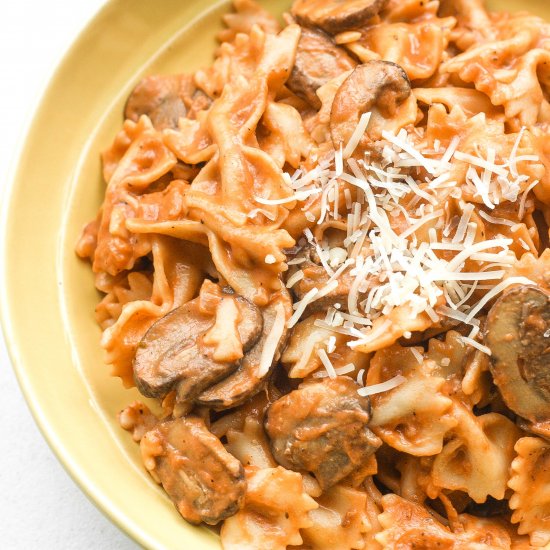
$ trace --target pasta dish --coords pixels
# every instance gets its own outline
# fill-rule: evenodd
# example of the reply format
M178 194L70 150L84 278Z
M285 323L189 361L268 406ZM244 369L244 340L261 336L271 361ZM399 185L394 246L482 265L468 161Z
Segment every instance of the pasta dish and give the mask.
M102 298L96 309L107 363L127 387L136 386L144 398L119 412L119 423L139 444L144 466L189 523L218 526L224 550L481 549L550 548L550 25L533 14L488 12L481 0L294 0L281 22L252 0L233 0L212 66L187 74L145 76L126 100L123 126L103 155L105 197L96 219L85 227L76 247L79 256L89 260Z

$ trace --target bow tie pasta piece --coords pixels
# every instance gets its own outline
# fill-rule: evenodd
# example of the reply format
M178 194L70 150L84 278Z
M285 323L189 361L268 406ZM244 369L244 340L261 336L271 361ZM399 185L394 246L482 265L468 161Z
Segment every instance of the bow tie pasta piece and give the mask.
M431 328L435 323L425 311L418 314L412 314L413 308L409 303L394 307L388 314L380 316L373 321L371 330L365 333L358 341L353 344L354 349L363 353L370 353L375 351L387 349L393 345L402 337L407 333L418 332L420 333Z
M465 344L460 333L454 330L449 330L445 335L445 340L433 338L429 340L426 357L436 363L437 367L436 371L438 375L445 378L446 382L442 389L443 393L466 404L473 406L481 402L485 403L491 400L492 388L492 382L489 370L489 357L483 352Z
M362 369L367 371L371 355L352 350L347 344L351 340L348 336L332 332L328 329L314 324L325 317L325 313L316 313L306 318L294 327L288 344L282 355L281 360L290 378L305 378L316 371L320 374L325 370L318 351L324 350L329 353L333 367L337 369L352 365L355 369L348 374L352 377Z
M146 433L155 427L158 422L158 418L150 411L148 407L140 402L135 401L120 412L117 416L120 426L127 431L131 432L133 440L139 443Z
M518 533L523 534L529 534L532 547L546 548L550 541L550 475L550 443L540 438L530 437L525 437L518 440L515 447L517 455L512 464L512 476L507 485L515 492L510 499L510 507L513 511L512 522L519 524Z
M397 454L394 465L400 476L399 482L395 484L396 489L396 493L410 501L418 503L423 503L427 497L435 495L439 490L433 488L431 477L431 469L433 462L433 457L418 457L402 453Z
M149 187L171 171L177 165L177 159L164 144L159 133L153 129L147 118L143 117L138 126L139 130L118 163L108 183L97 232L97 243L93 257L93 268L95 272L106 272L114 276L124 270L132 269L137 259L150 253L150 244L148 239L138 238L129 231L125 225L126 219L135 217L138 213L141 194L148 191Z
M473 116L481 112L485 113L489 118L496 118L502 114L502 109L494 106L486 95L479 91L471 88L447 87L442 88L414 88L413 92L418 102L424 104L431 106L437 104L444 105L449 112L457 105L466 115Z
M305 492L301 474L286 470L282 467L262 469L247 467L245 471L248 485L243 508L224 522L221 531L221 537L224 550L256 550L260 549L285 550L290 545L299 545L303 542L299 529L311 527L313 523L309 516L309 511L317 509L319 505Z
M313 523L311 527L302 529L301 533L305 544L309 545L317 550L353 550L365 548L364 535L371 527L366 513L367 499L365 492L340 485L336 485L315 499L320 507L309 512L309 516Z
M356 35L336 37L363 62L380 59L400 64L411 80L428 79L436 73L441 62L448 44L451 31L457 22L454 17L438 17L437 6L434 2L418 2L418 0L404 0L397 2L389 2L387 9L381 12L378 21L373 20L371 24L358 29Z
M378 518L383 529L375 538L385 550L398 550L402 548L438 548L449 550L454 548L454 538L452 532L443 525L423 507L410 502L394 494L389 494L382 497L381 502L383 511Z
M530 253L524 254L521 259L512 266L506 276L507 277L525 276L531 280L536 285L547 291L550 291L550 249L545 249L539 257L537 257Z
M432 470L432 481L435 486L443 489L465 491L476 503L483 503L489 495L499 500L505 498L510 466L514 456L514 446L521 432L509 419L497 413L490 413L477 417L463 406L455 402L452 413L457 423L440 453L435 457Z
M367 385L377 384L390 379L397 375L405 376L406 381L394 389L372 396L372 419L370 425L374 432L387 444L400 451L417 456L434 456L442 450L446 433L457 424L451 413L453 401L441 392L446 380L436 374L436 363L428 360L421 363L410 349L395 345L375 353L367 377Z
M146 300L150 301L153 289L153 285L150 275L140 272L134 271L116 276L118 277L103 276L101 281L96 281L96 287L101 288L106 293L96 308L96 320L102 329L104 330L113 325L120 316L125 305L130 302L137 301Z
M460 198L470 203L488 208L491 215L495 216L492 210L506 202L512 203L518 222L524 222L523 215L518 212L524 192L533 187L535 195L541 199L547 195L541 195L540 187L544 190L547 186L548 176L545 166L545 158L541 140L538 136L535 128L529 128L507 133L505 123L501 117L491 118L483 111L469 117L457 102L448 112L442 104L436 103L429 108L426 132L426 137L429 143L440 142L446 146L456 139L456 149L449 167L448 177L460 187ZM482 178L488 185L482 189L479 185L478 178ZM500 232L511 231L501 225ZM481 166L489 166L488 172Z
M242 430L231 428L227 431L227 440L226 449L234 456L239 459L244 466L253 466L259 468L274 468L278 465L272 456L268 441L262 426L261 420L254 416L249 416L245 418Z
M197 87L202 90L211 98L218 98L222 93L226 84L233 78L241 76L249 80L257 69L266 47L267 33L259 26L252 26L249 34L237 33L233 41L229 42L223 42L216 52L216 58L212 66L197 71L194 75L194 82Z
M277 34L280 30L280 26L276 18L270 13L253 0L233 0L232 4L235 11L224 15L222 20L227 28L218 33L217 38L222 42L230 42L234 40L238 34L249 34L255 25L259 27L266 33L271 34Z
M393 494L388 494L381 498L383 513L378 516L384 531L375 536L376 540L382 544L385 550L399 550L407 548L462 550L509 550L511 546L511 538L507 531L500 523L482 519L474 518L466 514L458 516L459 523L455 528L454 532L440 522L435 513L431 513L425 508Z
M457 74L464 82L473 83L478 90L487 94L494 105L503 105L506 117L511 120L517 118L519 125L529 126L550 120L550 105L545 96L548 92L550 51L544 41L550 35L549 26L540 19L523 15L511 16L502 15L495 25L497 37L472 46L464 52L443 63L441 67L442 72Z
M460 50L465 50L473 44L477 43L484 39L489 39L494 37L494 31L489 14L486 9L484 0L441 0L438 13L443 16L454 16L457 20L457 25L451 33L450 41L456 44Z
M307 157L313 146L313 142L306 129L299 112L292 106L282 102L269 101L261 120L261 126L257 136L260 148L273 159L281 170L287 163L294 168L298 168L301 160Z

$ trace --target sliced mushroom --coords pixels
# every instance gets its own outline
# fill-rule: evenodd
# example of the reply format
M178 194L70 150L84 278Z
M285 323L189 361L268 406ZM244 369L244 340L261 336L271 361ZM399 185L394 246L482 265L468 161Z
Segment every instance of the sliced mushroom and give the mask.
M288 469L312 472L323 489L329 488L348 475L360 468L381 444L380 439L371 432L367 426L370 419L370 400L366 397L361 397L357 392L359 386L349 377L341 377L303 384L296 390L286 395L271 405L268 410L265 423L266 432L270 438L273 455L279 464Z
M239 461L226 451L221 441L207 429L202 419L195 417L183 417L178 419L161 422L141 439L141 447L145 465L155 479L160 482L182 516L187 520L196 524L203 522L213 525L234 514L239 510L243 503L246 487L243 467Z
M550 420L550 336L550 295L538 287L530 286L517 286L505 292L492 307L487 317L485 341L491 352L491 369L495 383L498 387L507 406L520 416L534 423Z
M217 384L202 392L196 399L196 403L219 410L231 408L239 405L257 393L263 388L279 358L286 342L288 331L286 324L292 310L292 301L287 291L283 289L269 304L262 309L263 323L263 328L261 336L253 348L248 351L235 372ZM263 354L268 354L269 368L261 375L259 371ZM278 341L273 341L274 335Z
M339 304L342 311L348 311L348 298L350 291L351 285L354 279L347 271L337 279L338 285L332 290L322 297L312 302L307 308L306 313L309 314L321 311L325 311L330 307ZM304 274L304 277L292 287L293 292L298 300L302 300L306 294L314 288L323 289L329 280L329 276L323 267L312 262L306 262L299 266ZM364 293L359 293L360 300Z
M369 127L369 136L363 136L360 146L365 147L372 138L378 139L385 121L395 116L399 107L411 96L411 84L405 71L398 65L391 62L374 60L357 66L347 79L343 82L336 94L332 105L330 119L330 127L333 144L336 150L347 145L363 114L371 111L371 119Z
M351 70L356 66L356 62L341 48L335 45L330 38L321 31L303 28L297 50L295 62L292 72L287 82L287 86L298 96L305 100L313 107L317 109L321 108L321 101L316 93L318 89L332 79L347 71Z
M291 266L288 272L288 278L292 277L297 271L301 271L303 275L297 283L293 284L292 291L298 301L303 299L306 294L315 288L320 290L324 289L328 282L330 277L326 270L322 265L318 253L313 247L309 246L304 255L307 259L294 267ZM329 307L339 304L342 311L348 311L348 298L350 294L352 284L355 279L346 269L337 279L337 286L321 298L315 299L307 308L305 313L310 314L321 311L326 311ZM358 300L360 301L365 297L365 292L358 292Z
M124 114L127 119L137 121L141 115L147 115L156 129L171 128L178 128L179 117L186 117L187 111L183 98L184 94L183 89L189 83L184 75L175 75L171 76L149 76L140 81L132 92L127 101Z
M336 34L351 29L355 29L364 25L381 11L389 1L387 0L295 0L291 9L291 13L301 24L319 27L332 34Z
M263 322L259 309L246 299L227 290L214 295L214 305L205 300L206 288L210 285L220 288L207 281L203 287L199 297L172 311L154 323L146 333L138 346L134 360L134 380L140 392L147 397L163 397L171 390L177 390L179 402L187 402L209 386L216 383L236 370L242 357L257 341L262 331Z

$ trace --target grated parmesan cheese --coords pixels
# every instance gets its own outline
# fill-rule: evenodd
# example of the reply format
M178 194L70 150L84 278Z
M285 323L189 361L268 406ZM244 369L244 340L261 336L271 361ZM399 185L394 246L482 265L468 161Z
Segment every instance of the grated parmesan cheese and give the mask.
M352 155L366 131L371 117L371 112L367 112L362 114L358 123L351 137L344 150L342 155L343 159L347 159Z
M285 307L280 301L276 306L276 315L271 329L265 341L260 358L257 377L262 378L267 374L273 363L278 346L284 331L285 321Z
M481 344L472 338L471 337L459 336L460 341L461 341L465 344L469 345L490 356L491 356L491 351L488 347Z
M287 288L291 288L297 283L304 278L304 272L301 270L299 270L290 277L288 279L286 285Z
M328 356L326 351L323 349L319 349L317 353L326 370L327 374L330 378L336 378L337 374Z
M423 355L423 354L419 352L417 348L414 347L410 347L409 349L419 364L422 364L424 360Z
M359 395L364 396L369 396L389 391L405 383L407 379L401 375L397 375L392 378L382 383L376 384L369 386L365 386L357 391Z
M335 375L340 376L348 374L355 371L355 365L351 363L341 367L333 368ZM313 374L313 378L322 378L331 377L328 371L322 372L324 371L318 371Z
M397 307L407 306L413 315L427 314L434 323L442 317L472 326L472 332L463 341L477 349L484 346L475 341L480 326L476 316L500 292L512 284L531 284L527 278L505 276L517 259L511 247L513 240L502 235L483 241L476 220L478 214L485 222L508 227L511 234L524 225L486 213L503 201L518 201L521 215L528 206L528 195L537 183L517 171L517 162L537 162L536 155L517 155L523 131L518 136L509 159L501 159L496 148L486 147L483 156L477 148L474 155L459 150L460 136L453 137L445 148L439 141L430 149L416 145L423 142L422 130L409 133L403 129L396 134L384 130L381 159L375 161L367 152L360 159L352 157L368 127L370 114L361 117L348 143L309 171L298 171L289 179L295 195L282 199L259 199L262 204L279 204L308 199L302 209L308 222L320 224L327 223L342 230L345 236L342 244L330 245L325 237L318 243L310 229L304 230L304 236L316 252L327 275L322 286L313 289L294 305L294 312L287 325L293 327L309 305L337 289L339 277L345 276L349 284L346 312L330 308L325 319L316 319L315 325L350 338L349 347L373 342L389 328L387 316ZM465 178L460 185L451 179L457 162ZM288 289L303 278L303 272L298 271L287 280ZM330 361L325 351L319 355L323 364ZM476 290L486 292L481 300L476 301ZM517 239L524 249L530 248L526 241ZM476 201L462 200L462 196L480 198ZM288 263L298 264L301 258L295 258ZM459 214L453 204L454 199L459 206ZM328 376L334 373L325 365Z

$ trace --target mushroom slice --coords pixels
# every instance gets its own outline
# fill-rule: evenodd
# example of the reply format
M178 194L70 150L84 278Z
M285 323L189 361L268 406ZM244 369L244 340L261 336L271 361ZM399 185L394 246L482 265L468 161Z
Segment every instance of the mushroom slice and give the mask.
M209 386L216 383L236 370L242 357L255 343L261 334L263 322L259 309L241 296L225 291L214 296L215 304L210 306L205 299L206 287L220 288L209 281L201 288L201 296L170 312L154 323L146 333L138 346L134 360L134 380L140 392L147 397L163 397L173 389L177 390L179 402L188 401Z
M221 441L207 429L202 419L195 417L183 417L178 419L161 422L141 439L142 456L146 467L154 478L161 483L182 516L187 520L196 524L203 522L213 525L234 514L240 509L243 503L246 487L243 467L239 461L226 451Z
M322 265L321 260L316 250L309 244L304 252L305 260L298 265L290 266L288 273L287 280L300 270L303 274L296 284L292 284L292 291L297 301L301 301L312 289L324 290L322 298L316 299L307 306L306 314L309 314L321 311L325 311L336 304L340 304L339 308L343 311L348 311L348 301L353 283L355 279L350 273L350 269L344 271L337 279L337 286L325 294L326 290L325 287L329 281L330 277L326 270ZM365 296L366 292L358 292L358 301L361 301ZM337 241L333 246L343 247L343 244Z
M184 88L188 82L185 76L172 75L174 76L148 76L141 80L133 90L126 103L124 114L125 118L135 121L142 115L148 115L155 128L161 130L165 128L177 128L179 119L186 116L187 110L183 100Z
M388 2L388 0L307 0L295 0L291 9L291 13L301 24L319 27L333 34L360 27L366 24L368 20L377 15L385 6Z
M321 102L315 91L330 80L345 72L352 70L357 64L342 48L335 45L330 38L321 31L303 28L298 45L294 67L287 83L288 88L315 108L320 110Z
M411 84L404 69L392 62L374 60L357 66L336 92L332 105L330 119L330 127L333 144L336 150L348 144L363 114L367 112L371 112L369 136L377 140L380 136L381 130L388 120L396 116L399 108L411 95ZM359 145L365 147L369 142L369 137L364 136ZM405 117L405 123L411 122ZM416 106L413 114L416 116Z
M292 308L292 301L286 289L282 289L278 294L267 306L262 309L263 325L262 333L255 346L246 353L238 368L234 373L215 385L202 392L196 399L196 403L219 410L231 408L239 405L257 393L263 388L280 356L282 350L286 342L288 331L286 323L291 314ZM264 372L260 372L261 368L267 360L267 367Z
M498 387L507 406L520 416L534 423L550 420L550 336L550 295L541 289L533 286L517 286L505 292L492 307L487 317L485 336L485 342L491 350L491 369L495 383Z
M370 419L370 402L368 397L361 397L357 392L359 386L350 377L340 377L302 384L298 389L286 395L271 405L267 412L265 424L266 432L270 438L273 455L278 463L288 469L313 472L322 489L326 490L362 466L381 444L380 439L371 432L367 426Z
M314 301L307 307L306 312L310 314L321 311L326 311L329 307L333 307L336 303L340 304L341 311L348 311L348 299L354 278L346 270L337 280L337 286L321 298ZM300 301L314 288L323 289L329 280L329 276L323 267L312 262L304 262L298 266L304 274L303 278L291 288L298 301ZM365 293L358 293L359 301L364 297Z

